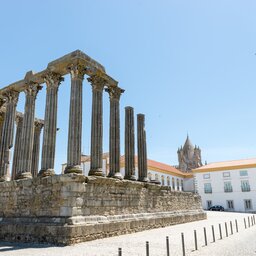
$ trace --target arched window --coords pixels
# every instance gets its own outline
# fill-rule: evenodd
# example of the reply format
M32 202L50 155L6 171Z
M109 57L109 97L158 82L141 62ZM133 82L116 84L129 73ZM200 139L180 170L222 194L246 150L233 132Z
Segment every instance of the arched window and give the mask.
M168 175L167 180L167 186L170 186L170 177Z
M172 178L172 189L175 190L175 180L176 179Z
M181 190L184 191L184 184L182 179L181 182Z
M177 189L179 192L180 188L179 179L177 177L177 182L176 180L177 184Z
M163 185L164 187L165 183L164 175L161 176L162 185Z
M148 177L151 182L152 178L152 175L149 171L148 176Z

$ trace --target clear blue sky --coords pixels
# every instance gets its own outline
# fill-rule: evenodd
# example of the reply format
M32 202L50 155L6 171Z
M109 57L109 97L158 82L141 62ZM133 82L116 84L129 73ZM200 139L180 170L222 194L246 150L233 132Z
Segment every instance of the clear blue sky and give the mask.
M45 68L49 62L69 52L80 49L105 66L107 73L119 81L119 85L126 90L121 100L121 146L123 154L124 128L124 106L129 105L134 107L136 113L145 113L148 144L148 158L171 164L177 164L177 149L184 141L188 132L193 143L201 146L203 159L209 162L254 157L256 153L256 108L255 104L256 86L256 2L252 0L214 0L210 1L186 0L131 0L127 1L113 0L75 0L71 1L63 0L22 0L1 1L0 10L0 53L1 87L23 78L26 72L30 70L39 71ZM60 164L66 161L67 134L70 85L70 79L67 75L59 90L58 142L56 157L56 170L60 170ZM91 107L91 89L86 80L84 84L83 129L83 152L89 155ZM109 114L108 95L104 93L104 151L108 151L108 126ZM44 118L45 89L39 93L36 105L36 117ZM21 95L17 110L24 111L24 95Z

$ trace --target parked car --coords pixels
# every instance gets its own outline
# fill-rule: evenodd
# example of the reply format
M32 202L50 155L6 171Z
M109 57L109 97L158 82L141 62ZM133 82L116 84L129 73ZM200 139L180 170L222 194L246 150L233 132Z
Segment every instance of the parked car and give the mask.
M216 205L211 207L207 210L214 211L224 211L224 207L219 205Z

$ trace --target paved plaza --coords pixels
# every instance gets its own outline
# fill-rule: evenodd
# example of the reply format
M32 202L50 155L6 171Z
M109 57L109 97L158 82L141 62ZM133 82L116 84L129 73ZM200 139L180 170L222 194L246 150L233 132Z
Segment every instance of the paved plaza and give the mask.
M225 256L232 255L248 256L256 254L256 245L255 241L256 233L256 224L246 229L244 227L244 217L248 222L248 216L253 216L249 214L221 212L208 212L208 219L200 221L183 224L125 235L92 241L78 244L71 246L61 247L42 245L7 243L0 242L0 255L11 255L28 256L33 255L48 256L52 255L93 256L111 256L118 255L118 248L121 247L123 256L142 256L146 255L146 251L145 247L146 241L149 241L149 246L150 256L162 256L166 255L166 236L170 237L170 255L182 255L181 238L181 232L184 232L186 251L186 255L198 256L199 255L223 255ZM194 251L194 230L197 230L198 242L198 251ZM208 245L204 247L204 236L203 229L205 226L207 230L207 235ZM216 242L212 243L212 232L211 225L214 225L215 231ZM222 225L222 232L223 238L221 241L218 227L220 222ZM239 232L236 234L235 219L237 219L238 223ZM225 226L226 221L228 224L228 237L226 237ZM233 223L233 235L231 235L230 224L231 220Z

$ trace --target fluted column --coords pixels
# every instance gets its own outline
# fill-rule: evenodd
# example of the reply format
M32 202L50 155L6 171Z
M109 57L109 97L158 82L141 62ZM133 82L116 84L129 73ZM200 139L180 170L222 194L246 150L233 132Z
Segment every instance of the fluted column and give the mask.
M70 99L69 122L68 143L67 162L67 166L64 173L82 173L81 162L81 151L82 129L82 84L85 72L85 67L78 65L74 65L70 67L71 81L71 95Z
M102 176L103 175L102 168L102 154L103 148L102 150L103 130L103 114L102 99L103 89L106 82L103 78L102 78L98 76L94 75L87 79L91 83L92 87L92 106L91 129L91 160L90 165L91 163L89 174L90 175Z
M44 122L43 143L42 149L41 168L39 175L42 176L47 176L54 175L55 150L56 146L56 142L57 120L57 116L58 94L58 89L60 84L64 79L58 74L50 72L46 75L45 80L47 87L45 114Z
M8 90L4 95L6 102L6 111L3 126L2 136L1 140L0 151L0 181L10 180L10 165L11 149L13 145L14 131L14 125L16 113L16 108L18 100L19 93L14 91Z
M17 174L17 172L19 169L19 164L21 149L22 145L21 144L22 124L23 126L23 116L19 114L17 114L16 117L16 133L15 142L13 158L12 167L12 180L14 180Z
M125 109L125 177L123 178L131 180L136 180L135 171L135 156L134 129L134 111L132 107L128 106Z
M148 182L147 167L147 152L146 141L145 122L145 116L142 114L138 114L137 117L137 140L138 164L138 180L144 182Z
M1 109L0 112L0 146L1 144L2 136L3 126L4 122L5 112ZM0 99L1 102L0 101L0 108L2 107L4 102L3 103L2 99ZM2 102L2 105L1 103Z
M41 131L44 125L42 121L35 121L34 126L35 124L34 130L34 134L32 159L31 172L33 177L37 177L38 173L39 158L40 148L40 139Z
M119 105L120 97L124 90L118 87L111 87L105 90L109 92L110 100L110 126L109 133L110 131L109 148L109 172L108 177L112 177L116 178L121 179L123 178L120 172L120 116Z
M25 107L24 114L23 124L22 128L21 143L22 147L21 148L21 153L19 163L19 168L17 175L15 179L19 179L32 178L31 170L32 162L33 141L34 139L34 128L35 106L35 102L38 92L42 87L38 84L33 82L29 82L26 86L24 91L26 95Z

